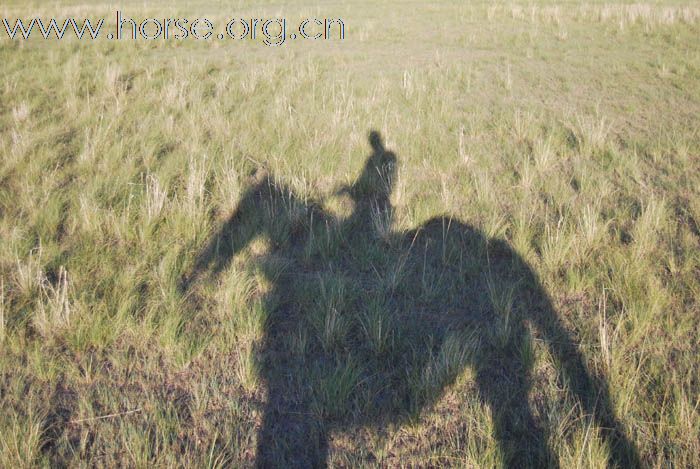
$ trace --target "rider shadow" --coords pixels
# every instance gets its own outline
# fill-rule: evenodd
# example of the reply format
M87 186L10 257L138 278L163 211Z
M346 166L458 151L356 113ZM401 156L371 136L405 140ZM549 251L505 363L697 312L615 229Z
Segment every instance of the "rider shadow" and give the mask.
M506 466L558 466L557 459L547 444L547 429L533 414L528 403L531 380L531 328L546 342L572 395L586 414L592 416L610 452L610 465L639 466L638 454L614 415L606 383L591 376L578 349L557 316L534 272L503 240L491 239L467 224L448 217L435 217L412 231L393 232L390 198L397 165L395 154L385 150L378 132L369 134L372 151L358 180L341 191L352 199L352 215L342 219L325 211L320 204L302 198L263 171L258 172L233 214L198 257L183 286L186 291L204 274L214 278L257 236L267 237L271 251L260 257L257 266L273 286L264 301L267 314L264 337L256 352L267 396L262 426L258 434L257 465L261 467L326 467L329 431L371 425L384 429L387 424L404 422L431 407L466 365L474 368L479 398L491 408L494 431Z

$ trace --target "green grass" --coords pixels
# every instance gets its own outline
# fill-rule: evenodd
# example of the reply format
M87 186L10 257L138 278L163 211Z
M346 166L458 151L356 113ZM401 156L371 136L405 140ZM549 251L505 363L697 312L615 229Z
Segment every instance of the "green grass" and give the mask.
M633 447L647 467L700 467L699 333L700 302L700 10L690 2L601 3L531 2L393 2L221 4L202 0L190 6L127 1L119 6L130 17L205 16L220 23L229 17L342 17L346 25L346 41L295 41L273 49L256 42L147 42L0 40L0 466L239 466L326 463L332 466L426 466L489 467L558 461L563 468L630 464ZM114 7L104 3L10 1L0 6L0 17L113 17ZM365 166L370 155L396 158L389 172ZM387 153L367 141L371 131L379 131Z

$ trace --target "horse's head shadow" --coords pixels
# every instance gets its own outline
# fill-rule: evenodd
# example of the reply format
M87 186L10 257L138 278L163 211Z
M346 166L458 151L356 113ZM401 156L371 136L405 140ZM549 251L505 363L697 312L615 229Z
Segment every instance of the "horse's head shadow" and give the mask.
M264 170L256 172L235 211L199 254L182 288L190 290L199 277L219 275L256 236L268 237L270 249L258 266L273 284L266 306L269 315L257 354L268 397L258 441L257 463L261 466L324 466L327 462L328 435L331 430L370 425L380 427L410 419L429 409L467 365L475 370L474 391L492 410L494 432L507 465L558 465L547 443L548 426L534 415L528 404L531 364L527 358L531 329L547 343L581 408L595 420L610 448L611 464L638 465L636 452L614 415L605 383L591 377L579 350L553 310L548 297L531 268L504 241L490 239L479 230L451 217L436 217L405 233L393 230L378 237L376 219L383 218L391 227L392 211L390 200L397 169L397 156L386 150L378 132L371 132L369 140L372 152L355 182L337 192L349 195L354 205L352 215L342 219L323 209L323 203L301 196Z

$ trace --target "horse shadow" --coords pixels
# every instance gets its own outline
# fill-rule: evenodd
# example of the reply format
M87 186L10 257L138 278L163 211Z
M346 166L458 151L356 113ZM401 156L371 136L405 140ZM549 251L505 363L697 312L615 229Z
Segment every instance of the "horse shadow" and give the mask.
M610 453L609 466L635 467L640 464L635 447L626 436L613 411L606 383L588 373L584 358L556 314L543 287L525 261L502 240L490 239L478 230L452 217L437 217L408 232L392 230L393 211L390 200L396 174L397 156L385 149L379 134L371 131L369 141L373 150L356 182L340 190L352 203L351 215L341 218L330 213L318 202L302 197L264 171L257 171L234 212L200 253L182 284L186 292L205 276L212 280L228 267L234 256L260 235L268 239L269 251L257 258L257 267L273 285L265 297L266 319L264 337L256 350L261 377L268 392L257 448L256 463L259 467L325 467L328 463L328 435L332 430L402 423L431 407L466 365L473 367L479 398L491 408L494 432L506 467L558 467L558 460L547 443L548 428L534 416L527 399L531 386L531 329L545 341L573 398L597 425Z

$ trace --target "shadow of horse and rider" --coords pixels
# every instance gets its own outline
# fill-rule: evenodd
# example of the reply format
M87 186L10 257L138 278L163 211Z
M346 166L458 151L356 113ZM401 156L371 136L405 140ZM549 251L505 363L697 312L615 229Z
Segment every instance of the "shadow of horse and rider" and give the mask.
M326 211L321 204L300 196L265 171L257 171L234 212L198 256L182 287L189 293L197 282L213 281L251 241L263 235L269 241L270 251L257 258L256 266L272 284L264 300L267 316L263 339L256 349L261 377L268 393L261 428L258 433L256 463L260 467L325 467L328 463L328 436L331 431L373 425L379 428L407 421L435 403L465 365L473 368L479 399L490 407L495 437L506 467L557 467L559 462L547 443L548 427L534 416L527 399L531 388L530 329L546 343L557 366L560 378L581 411L592 418L608 448L610 466L638 467L638 454L614 414L606 383L588 372L583 356L553 309L547 294L528 264L502 240L491 239L469 225L451 217L437 217L408 232L391 230L393 213L390 200L397 169L397 156L385 149L379 133L371 132L368 140L373 150L356 182L340 191L352 201L352 214L341 218ZM449 361L448 348L465 351ZM444 356L442 369L435 364Z

